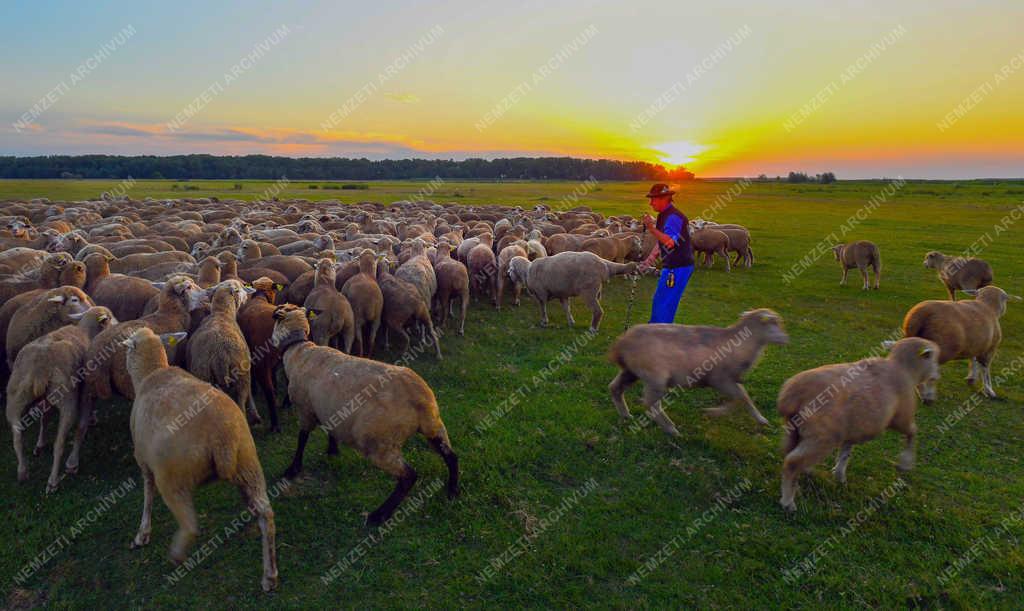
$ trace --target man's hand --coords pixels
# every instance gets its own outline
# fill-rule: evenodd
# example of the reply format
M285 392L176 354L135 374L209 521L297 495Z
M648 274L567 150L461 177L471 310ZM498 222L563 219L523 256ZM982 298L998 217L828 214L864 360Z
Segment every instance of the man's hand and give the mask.
M643 260L638 266L638 271L641 273L646 273L654 268L655 263L657 258L657 251L655 251L652 256L650 256Z

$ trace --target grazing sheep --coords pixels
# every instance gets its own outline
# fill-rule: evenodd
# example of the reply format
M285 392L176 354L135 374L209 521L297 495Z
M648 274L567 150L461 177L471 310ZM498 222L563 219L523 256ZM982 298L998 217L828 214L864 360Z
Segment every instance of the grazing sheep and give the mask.
M873 242L863 240L848 244L839 244L833 247L833 251L835 258L840 264L842 271L841 287L846 284L849 269L857 268L860 272L863 280L862 290L869 290L869 282L868 267L872 268L875 278L874 289L879 289L881 266L879 249Z
M78 388L84 355L90 341L97 334L117 322L106 307L92 307L82 315L72 314L72 319L78 318L77 324L60 327L30 342L18 353L7 388L6 415L12 430L13 443L18 463L18 481L25 481L28 477L27 465L24 458L21 438L24 428L21 421L29 405L38 404L40 433L35 452L41 451L47 412L55 407L59 414L59 424L53 450L53 461L46 489L47 494L58 488L60 465L68 433L78 416Z
M548 326L547 301L553 298L559 299L566 313L568 325L573 326L575 322L572 316L570 299L575 296L581 296L592 313L591 331L597 331L603 312L600 303L602 284L612 276L633 273L637 263L620 264L605 260L591 252L564 252L556 255L541 258L531 262L513 258L514 264L510 261L510 278L515 282L525 282L525 286L539 304L542 326Z
M110 273L108 258L98 252L87 256L84 262L87 269L87 280L86 291L98 305L107 306L118 320L125 321L141 318L145 314L147 304L161 292L148 280L127 275Z
M340 349L343 344L345 353L351 353L355 333L354 312L347 299L335 287L336 272L334 263L327 258L319 260L315 269L314 287L304 301L304 306L310 316L311 338L317 345L328 346Z
M613 402L621 418L631 418L624 396L625 391L639 379L644 383L644 403L651 418L669 435L678 436L678 431L659 404L668 390L673 387L689 388L711 387L728 399L722 405L704 410L707 415L716 416L726 415L738 403L744 404L752 417L761 425L768 425L767 421L758 410L742 384L743 377L756 363L767 344L788 344L789 338L782 326L782 318L770 309L758 309L742 313L737 323L725 328L656 323L635 325L622 334L613 344L608 358L622 370L608 386Z
M980 374L984 393L995 399L996 394L992 386L990 368L1002 338L999 318L1005 314L1008 301L1021 301L1022 297L1009 295L998 287L991 285L978 290L964 291L976 296L972 301L957 302L933 300L921 302L909 310L903 321L903 332L905 337L918 337L934 341L940 348L938 360L941 365L952 360L969 359L969 372L966 379L969 386L973 386ZM934 389L929 389L930 394L934 395Z
M276 290L274 281L263 276L252 283L253 293L245 303L240 307L236 318L239 327L249 348L252 367L251 377L260 386L268 409L272 433L279 430L276 391L274 376L275 369L280 361L280 355L271 343L274 322L273 315L275 308Z
M439 311L439 322L441 326L445 325L448 316L453 305L453 299L458 299L460 310L458 326L458 335L464 335L466 317L470 298L469 289L469 276L465 265L451 257L451 245L444 241L438 244L434 265L438 286L436 297L437 307ZM518 302L518 291L515 296Z
M428 385L411 369L350 356L330 348L317 346L308 340L309 327L304 309L285 304L276 311L273 341L282 354L286 373L290 381L289 395L298 412L300 428L296 452L285 476L293 479L301 471L304 450L310 434L318 424L334 439L352 447L368 458L375 465L397 479L395 490L382 505L368 515L367 522L376 525L386 521L409 492L418 477L416 471L403 459L402 448L409 437L419 432L443 459L449 471L447 490L450 499L458 495L458 459L452 448L433 393ZM339 398L349 398L347 406Z
M234 399L240 409L245 410L250 421L255 424L261 422L251 393L251 357L246 341L236 321L238 309L247 300L248 292L238 280L231 280L222 284L214 289L210 312L191 335L186 347L187 368L190 373L222 390Z
M710 227L706 227L702 229L692 230L691 237L693 248L695 253L703 253L705 266L712 268L715 254L723 257L727 272L731 271L730 258L728 254L729 242L728 236L724 233L716 229Z
M232 400L226 394L177 367L170 367L160 337L148 328L139 328L125 341L128 367L137 393L132 406L130 423L135 458L140 468L144 485L143 511L138 531L131 543L132 548L144 546L150 542L152 508L156 490L175 517L178 527L169 551L171 560L178 565L188 557L188 551L198 534L198 520L193 503L194 490L198 485L216 479L228 481L239 488L247 508L256 518L261 532L263 573L261 583L263 591L272 591L278 584L274 515L267 492L265 479L252 436L244 419ZM197 401L202 401L202 409L194 409Z
M376 336L380 326L384 302L383 294L376 280L377 258L372 250L364 249L358 259L360 272L348 280L342 288L342 293L348 300L353 311L355 335L359 345L358 356L370 358L373 353Z
M18 309L13 316L7 330L6 341L7 367L13 371L13 365L21 348L33 340L67 324L73 324L79 316L95 304L91 300L82 290L75 287L58 287L41 293Z
M887 358L869 358L853 363L827 365L799 373L785 382L779 393L778 409L786 422L780 505L786 510L794 511L798 477L837 448L841 450L833 471L837 480L845 484L847 465L854 445L867 442L890 428L905 436L905 446L899 457L898 468L903 471L912 469L915 458L914 443L917 430L915 415L917 407L916 387L926 384L933 385L939 376L938 345L922 338L907 338L894 343Z
M979 259L947 256L937 251L927 252L924 262L924 267L938 270L938 275L947 290L950 300L956 301L956 290L977 290L993 283L994 278L992 268L986 261Z

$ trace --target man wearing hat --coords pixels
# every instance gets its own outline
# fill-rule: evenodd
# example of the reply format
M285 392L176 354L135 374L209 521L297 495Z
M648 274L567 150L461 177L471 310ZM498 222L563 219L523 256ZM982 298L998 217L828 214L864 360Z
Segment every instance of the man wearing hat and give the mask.
M642 221L647 230L657 239L657 245L640 265L641 271L652 268L659 255L662 259L662 269L654 296L650 323L673 323L680 299L694 270L694 257L687 217L673 206L672 197L675 193L667 184L658 183L652 186L647 195L651 208L658 213L657 220L645 213Z

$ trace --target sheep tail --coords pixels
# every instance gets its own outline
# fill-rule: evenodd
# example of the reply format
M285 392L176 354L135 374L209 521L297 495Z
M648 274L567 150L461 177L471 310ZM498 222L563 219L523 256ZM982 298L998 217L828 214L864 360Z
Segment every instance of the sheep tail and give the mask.
M782 449L783 455L786 455L799 445L800 439L800 432L798 426L792 421L792 417L788 416L785 420L784 429L787 432L783 438Z

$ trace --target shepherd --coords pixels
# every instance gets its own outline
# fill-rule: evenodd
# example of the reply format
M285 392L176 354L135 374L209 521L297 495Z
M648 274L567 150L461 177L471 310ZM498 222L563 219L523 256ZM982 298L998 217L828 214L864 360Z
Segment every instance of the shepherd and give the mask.
M662 269L654 296L650 323L673 323L680 300L694 270L694 258L688 218L673 205L673 196L676 192L668 184L658 183L652 186L647 196L651 208L658 213L656 220L648 214L643 215L642 221L646 229L656 238L657 244L640 266L640 272L653 268L658 257L662 258Z

